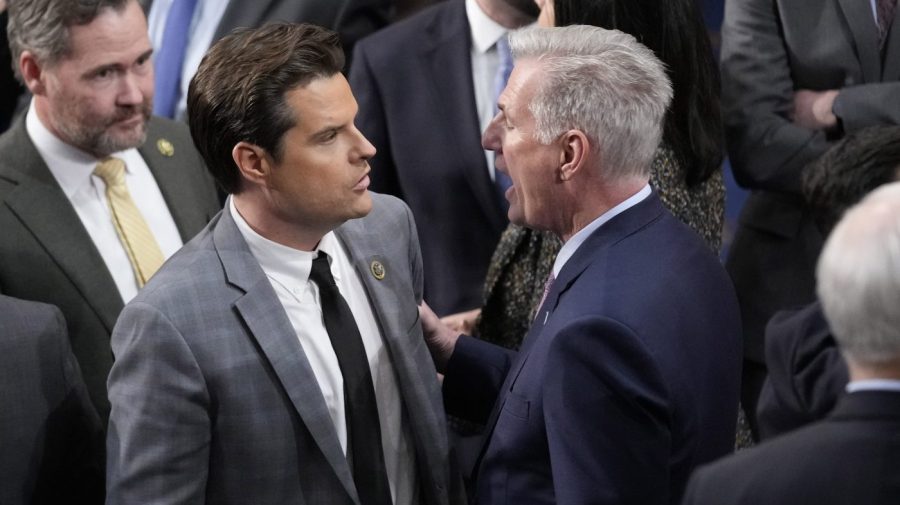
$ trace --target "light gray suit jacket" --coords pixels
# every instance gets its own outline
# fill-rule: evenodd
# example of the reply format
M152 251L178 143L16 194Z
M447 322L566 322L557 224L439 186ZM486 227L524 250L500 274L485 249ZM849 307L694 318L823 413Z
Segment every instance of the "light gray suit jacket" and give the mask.
M0 292L19 298L53 304L60 308L66 320L74 354L78 360L92 400L105 424L109 409L106 391L106 381L113 359L108 339L124 302L103 260L70 202L57 183L26 132L23 117L0 138L0 277ZM212 181L183 124L156 118L150 121L147 141L139 150L154 176L183 241L187 241L203 227L221 206ZM164 155L157 144L164 138L174 147L171 156Z
M764 360L763 337L765 324L776 311L814 300L814 266L823 241L800 194L802 169L825 152L844 133L854 132L868 126L900 124L900 9L896 10L892 28L885 45L883 62L878 47L876 26L869 0L727 0L722 31L722 102L729 155L738 183L753 190L740 216L740 228L731 249L728 267L739 293L746 341L745 352L748 359L761 364ZM842 122L842 132L813 131L793 124L790 118L794 90L841 90L833 109Z
M327 504L359 505L350 471L313 372L280 301L226 209L203 232L176 254L124 310L112 337L116 361L108 381L112 410L108 438L108 503ZM362 279L394 367L414 441L422 504L439 505L461 502L456 479L451 477L443 410L436 372L423 339L417 310L422 288L421 261L414 224L409 209L395 198L373 194L374 208L365 218L348 221L335 231ZM377 259L387 272L381 281L373 276L370 264Z

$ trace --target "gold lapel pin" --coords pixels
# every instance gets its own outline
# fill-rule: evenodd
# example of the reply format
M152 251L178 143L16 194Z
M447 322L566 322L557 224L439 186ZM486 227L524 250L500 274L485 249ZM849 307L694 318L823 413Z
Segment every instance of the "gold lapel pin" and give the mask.
M384 266L381 262L375 260L371 262L370 268L373 275L377 280L383 280L386 274Z
M157 147L159 151L163 156L170 157L174 156L174 147L172 143L166 139L162 138L157 141Z

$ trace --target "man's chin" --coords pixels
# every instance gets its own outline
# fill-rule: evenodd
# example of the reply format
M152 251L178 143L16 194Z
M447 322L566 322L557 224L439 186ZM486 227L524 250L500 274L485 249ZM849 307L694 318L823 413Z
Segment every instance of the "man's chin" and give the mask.
M108 128L101 137L99 144L113 150L110 152L115 152L141 146L146 141L148 118L141 116L136 116L132 118L115 123Z
M356 215L353 217L358 218L364 217L371 212L373 205L371 195L367 189L359 198L353 207L353 209Z
M525 221L524 213L519 209L513 205L510 205L507 214L508 220L513 224L521 226L527 226L527 223Z

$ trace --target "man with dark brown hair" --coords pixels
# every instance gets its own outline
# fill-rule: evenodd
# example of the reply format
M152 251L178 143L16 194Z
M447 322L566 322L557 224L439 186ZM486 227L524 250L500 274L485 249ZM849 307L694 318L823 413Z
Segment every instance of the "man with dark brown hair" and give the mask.
M408 208L395 198L369 193L369 160L376 150L354 126L357 104L341 71L344 61L336 33L310 25L277 24L233 33L217 43L206 56L189 88L188 113L192 136L217 181L230 195L224 209L213 222L170 260L122 314L111 341L116 358L108 386L112 409L108 441L109 503L142 503L444 505L460 502L461 495L450 468L444 418L436 372L423 341L417 313L422 291L421 260L413 220Z

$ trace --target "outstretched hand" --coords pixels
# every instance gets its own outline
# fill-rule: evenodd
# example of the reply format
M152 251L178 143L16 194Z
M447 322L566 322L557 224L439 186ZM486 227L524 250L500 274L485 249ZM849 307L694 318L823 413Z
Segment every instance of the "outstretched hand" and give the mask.
M419 307L420 317L425 340L434 361L437 371L443 373L459 337L459 333L442 322L427 304L424 300Z

